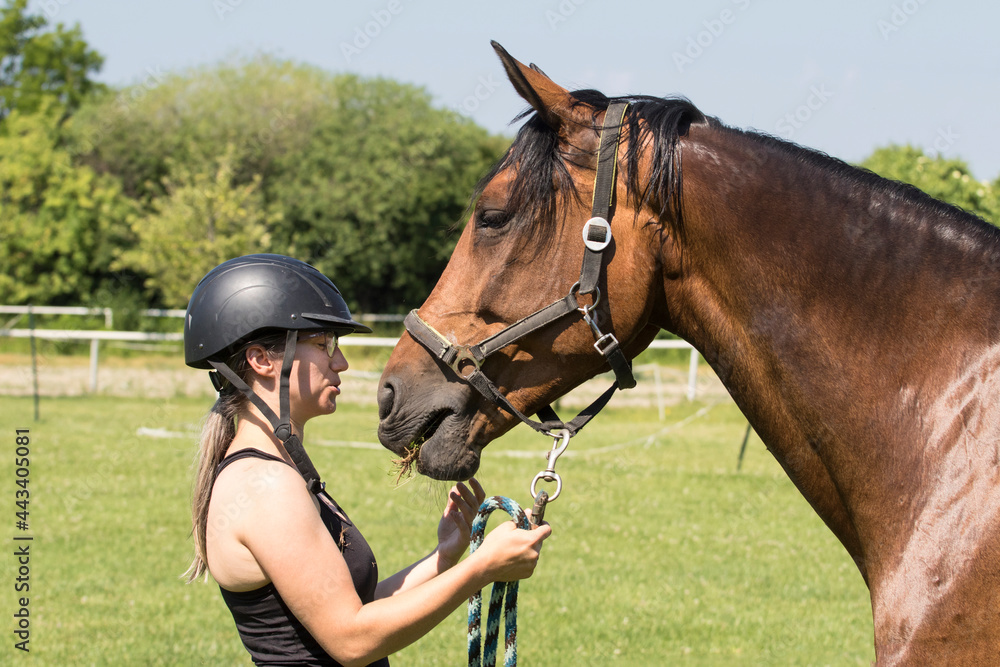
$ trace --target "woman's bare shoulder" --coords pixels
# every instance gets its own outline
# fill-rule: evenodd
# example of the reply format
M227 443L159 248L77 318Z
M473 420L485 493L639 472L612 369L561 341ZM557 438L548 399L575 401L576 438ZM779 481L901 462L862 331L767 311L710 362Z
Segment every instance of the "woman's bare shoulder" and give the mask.
M215 512L222 512L227 516L248 520L250 525L286 521L294 518L301 512L306 512L306 518L312 518L316 516L314 499L306 488L302 477L295 468L282 461L252 457L247 457L233 462L220 472L214 484L210 506L210 520Z

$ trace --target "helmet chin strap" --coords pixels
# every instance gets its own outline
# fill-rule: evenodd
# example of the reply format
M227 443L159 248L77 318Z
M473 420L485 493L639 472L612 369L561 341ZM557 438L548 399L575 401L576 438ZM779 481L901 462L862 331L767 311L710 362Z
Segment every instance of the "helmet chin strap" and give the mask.
M294 330L288 330L286 334L285 348L279 386L279 401L280 417L226 364L211 360L207 362L247 397L269 422L276 437L281 441L282 445L305 480L307 488L312 494L319 494L325 486L305 450L300 439L292 430L290 420L290 404L289 393L291 368L294 357L298 333Z

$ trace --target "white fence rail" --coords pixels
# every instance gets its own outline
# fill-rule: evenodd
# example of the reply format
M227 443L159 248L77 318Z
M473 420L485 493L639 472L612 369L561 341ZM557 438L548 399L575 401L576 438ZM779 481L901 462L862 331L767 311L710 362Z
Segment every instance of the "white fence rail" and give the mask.
M106 307L69 307L47 306L0 306L0 314L11 314L19 316L30 314L45 315L103 316L105 326L109 328L113 326L113 309ZM166 309L147 309L140 312L142 315L152 317L161 317L184 318L186 310ZM17 317L6 326L10 326L21 318Z
M18 329L2 328L0 332L0 337L21 338L30 338L59 341L90 341L90 364L89 389L92 393L96 392L98 383L99 341L146 342L182 342L183 333L156 333L152 332L34 329ZM696 385L699 354L690 344L682 340L655 340L649 345L650 349L691 349L686 397L690 400L694 400L696 393ZM389 337L358 336L341 338L340 343L345 346L374 347L394 347L399 338ZM659 375L658 368L653 372L656 383L659 388ZM36 308L32 308L32 312L42 312ZM662 401L657 401L660 405L662 411Z
M113 309L106 307L71 307L49 306L8 306L0 305L0 314L10 314L20 316L31 314L49 315L100 316L104 317L104 326L110 329L113 325ZM151 317L182 318L186 315L186 311L182 309L146 309L139 312L141 315ZM395 314L362 314L358 316L361 321L380 322L402 322L404 316ZM6 329L10 327L21 318L16 317L1 328Z

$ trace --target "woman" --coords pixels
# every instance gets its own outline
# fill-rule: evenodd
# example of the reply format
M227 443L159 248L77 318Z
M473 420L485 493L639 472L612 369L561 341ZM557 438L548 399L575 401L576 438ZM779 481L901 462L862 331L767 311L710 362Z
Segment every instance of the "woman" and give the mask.
M303 428L310 419L335 411L340 375L349 366L337 344L338 336L371 330L354 321L336 286L316 269L300 261L277 255L250 255L225 262L204 276L191 298L185 323L185 363L196 368L208 368L219 395L203 431L193 505L193 534L197 553L188 574L190 582L210 572L220 587L246 647L257 664L388 665L387 656L423 636L477 590L494 581L511 581L531 576L549 528L546 524L528 532L506 522L494 529L473 555L463 560L473 516L486 494L476 480L452 488L438 530L438 546L429 556L379 583L375 559L363 536L328 493L302 446Z

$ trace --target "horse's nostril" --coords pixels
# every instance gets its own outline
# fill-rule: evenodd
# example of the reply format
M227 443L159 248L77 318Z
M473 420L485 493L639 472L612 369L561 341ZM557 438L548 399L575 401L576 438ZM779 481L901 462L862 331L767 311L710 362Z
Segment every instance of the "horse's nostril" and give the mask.
M387 418L391 412L394 404L395 391L390 381L385 381L379 389L377 394L377 398L379 419L383 420Z

